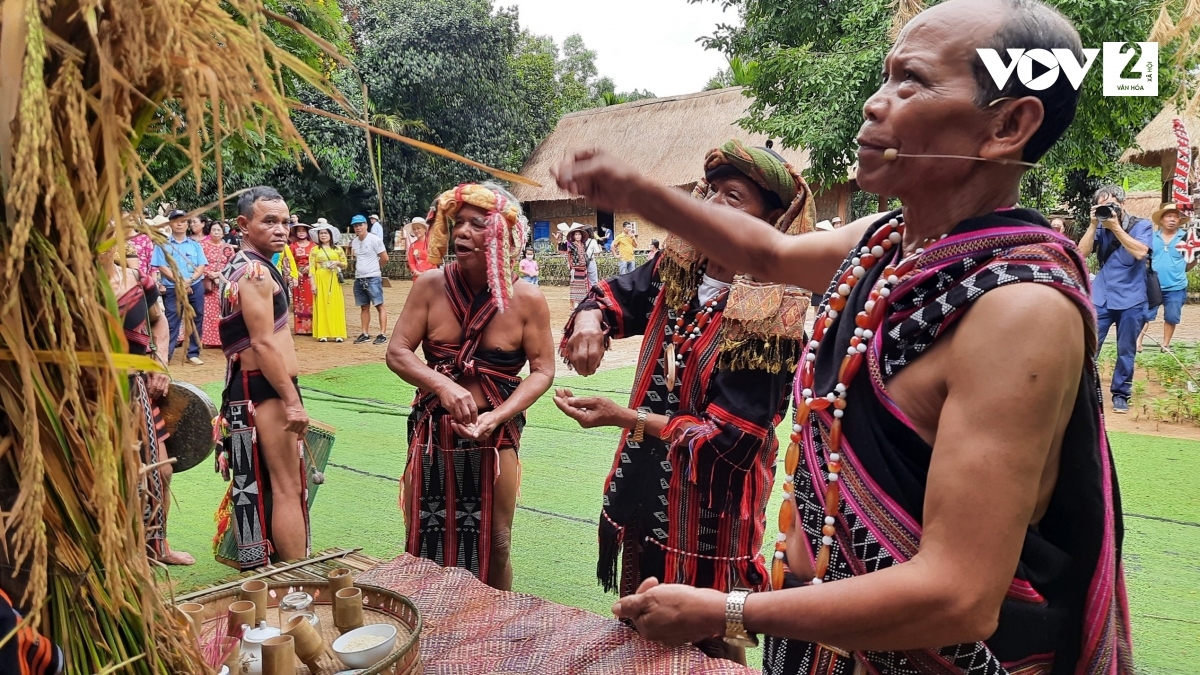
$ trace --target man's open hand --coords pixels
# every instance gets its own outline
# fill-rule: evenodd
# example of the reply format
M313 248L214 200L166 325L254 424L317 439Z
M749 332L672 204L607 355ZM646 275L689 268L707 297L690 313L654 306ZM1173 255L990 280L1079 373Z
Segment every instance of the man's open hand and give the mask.
M632 411L605 397L575 397L569 389L560 388L555 390L554 403L565 414L575 420L584 428L592 428L604 426L625 427L623 417L630 415Z

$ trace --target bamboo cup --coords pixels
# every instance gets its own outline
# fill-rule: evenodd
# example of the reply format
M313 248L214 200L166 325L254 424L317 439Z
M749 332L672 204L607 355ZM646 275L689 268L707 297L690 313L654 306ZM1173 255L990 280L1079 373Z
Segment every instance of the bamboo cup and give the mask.
M353 583L353 578L351 572L348 568L337 568L329 572L328 577L328 587L330 591L336 595L337 591L351 587Z
M261 580L249 580L240 585L240 599L245 600L252 601L255 605L255 617L252 626L256 626L266 619L268 606L268 586L266 582Z
M177 628L181 633L185 633L190 639L195 639L195 627L189 615L184 612L177 606L172 606L170 610L171 614L171 618Z
M267 639L262 644L262 675L296 675L296 659L294 638L290 635L283 635Z
M363 625L363 606L361 589L356 587L341 589L334 595L334 620L335 626L341 633L345 633Z
M242 624L247 625L252 628L256 626L255 620L256 610L256 606L254 602L247 600L239 600L230 604L228 621L226 634L232 636L239 637Z
M324 651L324 641L310 622L307 616L299 615L291 618L284 627L282 631L282 635L290 635L294 638L296 655L308 666L310 671L315 672L319 669L313 667Z
M232 650L223 665L227 666L231 674L241 674L241 639L228 636L223 639L222 646L228 648L232 642Z
M202 634L204 605L193 602L188 602L178 605L179 610L188 617L190 630L193 638L198 639Z

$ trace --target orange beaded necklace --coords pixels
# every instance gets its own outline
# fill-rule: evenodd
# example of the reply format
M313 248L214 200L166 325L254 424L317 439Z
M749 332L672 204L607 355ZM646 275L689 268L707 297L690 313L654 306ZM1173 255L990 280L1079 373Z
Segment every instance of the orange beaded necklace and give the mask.
M794 496L794 477L800 461L800 446L805 428L814 424L810 412L832 408L833 421L828 432L828 471L824 502L825 514L820 548L816 560L813 584L823 583L828 570L840 503L840 488L842 425L848 387L860 368L870 341L883 325L889 295L893 287L913 269L924 248L917 248L913 255L885 268L873 287L863 308L855 316L856 327L838 371L836 387L822 396L813 392L816 356L824 338L846 306L851 291L874 266L903 242L904 226L901 218L894 218L879 228L855 256L827 295L827 299L814 323L813 336L804 350L802 364L795 385L795 417L789 445L785 454L784 499L778 518L779 529L771 571L772 588L776 590L783 588L786 565L784 560L788 537L797 536L798 512Z

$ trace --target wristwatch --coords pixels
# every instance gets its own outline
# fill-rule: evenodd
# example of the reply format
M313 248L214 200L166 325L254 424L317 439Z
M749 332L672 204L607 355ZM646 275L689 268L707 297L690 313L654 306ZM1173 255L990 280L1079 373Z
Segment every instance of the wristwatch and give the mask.
M757 636L748 633L743 622L743 613L745 601L752 590L744 588L736 588L727 595L725 618L726 627L724 641L732 646L746 648L759 646L759 641Z
M649 412L648 408L639 408L637 412L637 422L632 434L631 439L634 442L639 443L643 441L644 437L645 424L647 420Z

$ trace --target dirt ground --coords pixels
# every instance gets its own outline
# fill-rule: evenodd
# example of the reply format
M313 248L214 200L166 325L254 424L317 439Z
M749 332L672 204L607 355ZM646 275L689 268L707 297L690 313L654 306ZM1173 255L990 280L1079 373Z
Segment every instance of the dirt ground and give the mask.
M295 340L302 374L314 373L338 367L383 361L386 345L340 343L321 343L308 336L296 336ZM1149 419L1136 399L1128 415L1107 414L1107 430L1200 440L1200 427L1190 424L1173 424ZM224 360L219 349L204 349L201 357L206 363L200 367L184 363L185 349L177 349L172 366L173 377L198 384L221 380L224 376ZM571 310L568 287L542 286L551 311L551 328L557 345ZM602 365L603 370L634 365L641 342L640 337L614 341ZM385 304L389 315L388 335L399 316L412 282L393 280L384 289ZM1182 323L1177 327L1174 341L1200 342L1200 307L1190 305L1184 307ZM359 310L354 304L352 284L342 286L345 297L349 338L359 333L360 319ZM1162 335L1161 313L1160 320L1151 324L1149 335L1159 341ZM1106 400L1111 373L1103 373L1102 384ZM571 374L566 366L560 363L558 376ZM377 317L372 309L372 330L378 332ZM1145 349L1157 349L1157 345L1148 338L1145 342ZM1146 373L1139 369L1134 376L1142 380ZM1115 339L1115 328L1108 339Z

